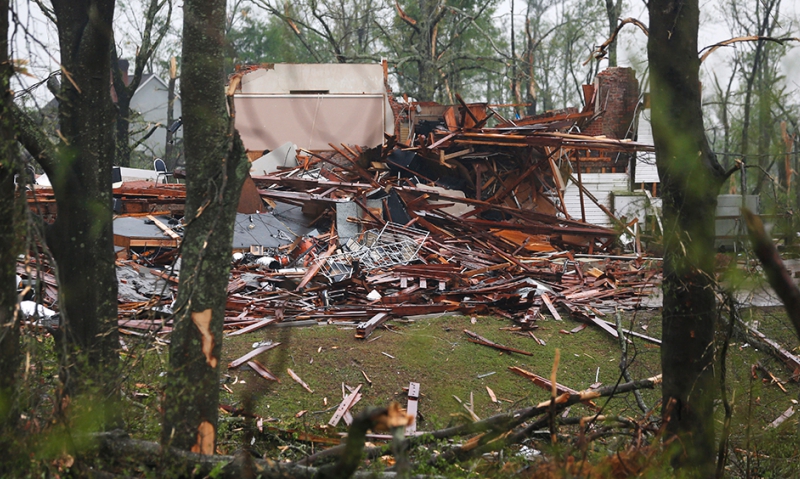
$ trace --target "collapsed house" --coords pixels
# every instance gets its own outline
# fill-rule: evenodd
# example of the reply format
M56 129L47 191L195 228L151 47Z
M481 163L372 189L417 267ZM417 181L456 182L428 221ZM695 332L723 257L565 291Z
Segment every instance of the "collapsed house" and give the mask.
M239 72L234 78L236 119L253 166L245 184L234 229L232 274L229 282L226 327L231 334L243 334L277 322L317 323L322 322L352 323L362 339L389 318L446 311L505 316L527 331L545 314L566 314L617 335L601 317L614 308L636 308L658 282L659 272L643 255L640 224L648 213L621 214L606 185L630 191L607 175L627 175L639 154L652 151L652 146L630 139L639 91L629 69L613 69L584 90L586 106L509 119L487 103L443 105L392 99L382 65L272 65ZM124 181L115 187L114 237L120 281L120 326L125 331L170 332L170 321L161 319L176 291L185 189L182 185ZM39 186L28 193L31 207L44 216L57 214L50 190ZM47 288L46 306L55 307L54 283Z
M563 335L594 326L617 338L617 326L603 317L617 310L640 308L660 280L660 263L645 256L642 241L649 212L613 202L617 190L630 191L630 172L638 154L652 152L652 146L632 140L630 125L636 110L636 87L621 92L617 78L630 78L630 72L622 68L584 88L586 106L519 118L506 118L492 105L481 103L446 105L399 100L390 96L384 69L379 65L277 65L240 71L232 81L236 120L251 161L250 177L245 180L235 222L224 325L227 336L248 334L271 325L350 325L359 339L366 339L389 319L444 312L503 317L514 323L508 329L540 341L533 333L546 316L560 322L563 315L583 323ZM172 330L172 304L177 293L186 191L183 185L133 180L123 172L114 187L114 239L119 287L119 332L158 340ZM22 282L35 270L41 284L38 297L51 324L58 308L56 278L43 258L30 258L16 268ZM47 220L58 214L51 189L38 185L27 192L30 207ZM254 358L281 343L257 344L253 350L227 365L232 369L246 365L267 381L278 379ZM504 351L528 354L465 331L470 341ZM345 398L336 414L345 421L358 396L357 389ZM410 412L420 384L410 383ZM634 331L625 332L656 344L659 340Z

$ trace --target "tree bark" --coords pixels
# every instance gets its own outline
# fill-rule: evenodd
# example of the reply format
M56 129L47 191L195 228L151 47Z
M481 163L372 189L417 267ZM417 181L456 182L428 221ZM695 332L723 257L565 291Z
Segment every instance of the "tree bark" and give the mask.
M66 396L88 395L85 407L90 410L102 409L105 425L112 426L119 424L119 370L117 316L117 282L114 262L112 212L111 172L114 156L113 107L110 94L110 54L114 0L52 0L52 7L57 18L61 63L64 79L61 83L59 114L62 142L55 148L57 161L48 164L46 171L51 180L58 208L58 217L46 235L57 264L59 283L59 302L67 355L61 372Z
M614 35L621 13L622 4L621 0L605 0L605 5L609 30L609 36ZM617 41L615 38L608 47L608 67L617 67Z
M172 8L172 0L167 1L168 10L167 17L163 26L154 32L156 17L164 5L163 0L150 0L144 19L144 29L142 33L142 43L137 50L134 60L134 73L128 84L125 84L123 73L120 68L116 45L112 44L111 52L112 56L112 76L114 88L117 97L116 134L116 163L120 166L130 166L130 159L132 151L130 140L131 102L134 94L140 85L145 67L160 44L166 33L170 23Z
M177 65L174 55L170 60L170 67L169 72L170 76L168 84L167 126L166 139L164 158L168 171L173 171L177 165L178 159L175 153L176 150L174 146L175 134L171 128L175 120L174 115L175 89L177 77Z
M650 30L648 53L650 63L653 128L657 165L662 184L664 225L663 333L661 355L663 379L663 417L666 423L667 439L677 436L682 447L673 457L673 465L696 477L712 477L715 471L713 401L717 394L714 370L715 299L712 288L714 281L714 219L717 194L726 176L710 149L704 131L701 106L697 41L699 9L697 0L651 0L649 4Z
M9 0L0 0L0 11L5 12L0 17L0 449L11 450L14 436L12 432L18 416L16 406L16 392L18 372L20 363L19 319L16 309L17 298L16 285L16 260L23 244L21 232L21 211L22 200L15 197L14 175L21 171L17 158L17 148L15 138L15 125L11 113L12 99L10 89L10 80L13 74L13 68L8 54ZM0 470L4 470L4 462L13 460L7 453L0 460ZM20 174L20 184L24 186L24 177Z
M217 427L221 346L227 283L230 269L233 226L242 183L249 167L242 144L232 127L233 118L227 114L224 88L224 52L225 0L189 0L184 3L184 15L181 89L187 174L186 226L182 249L182 263L179 292L170 349L170 368L168 372L162 438L162 444L205 454L214 454Z

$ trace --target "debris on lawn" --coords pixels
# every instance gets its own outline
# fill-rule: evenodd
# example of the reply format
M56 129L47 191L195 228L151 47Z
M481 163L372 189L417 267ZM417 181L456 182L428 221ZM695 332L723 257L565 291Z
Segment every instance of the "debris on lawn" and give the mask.
M594 111L594 86L586 86L586 108L563 110L509 120L485 103L438 105L432 121L403 118L412 127L408 135L387 136L382 144L361 145L329 142L330 149L313 151L288 143L271 152L248 151L252 168L243 192L233 230L231 266L224 320L225 339L275 328L333 325L355 329L355 338L370 343L382 337L375 330L391 331L392 322L426 314L461 313L476 325L479 316L497 316L511 323L505 330L546 346L534 333L543 321L558 320L564 334L575 334L587 327L600 328L616 338L617 329L601 317L617 310L636 310L661 282L661 259L646 256L642 235L647 229L646 218L629 218L611 210L606 199L580 181L589 173L614 172L638 152L652 152L653 146L592 131L591 124L603 115ZM119 327L164 342L174 326L173 313L181 267L180 246L184 232L185 185L135 181L114 188L114 239L119 286ZM25 315L27 320L40 325L51 315L57 327L57 284L51 267L42 255L17 264L18 283L38 278L38 300L44 308ZM409 383L407 411L394 409L385 420L418 437L420 383ZM266 381L280 381L257 357L282 343L256 343L252 350L227 364L230 370L245 365ZM344 390L342 399L327 425L332 428L353 422L352 408L362 399L362 385ZM39 187L28 193L29 207L50 222L56 214L53 190ZM532 356L531 352L509 347L465 329L467 341L509 353ZM610 393L579 392L556 383L555 392L594 406L589 399ZM510 370L549 390L549 380L514 366ZM472 391L468 403L454 396L475 423L479 423ZM285 372L309 393L315 393L291 368ZM510 402L484 386L492 403ZM600 225L587 220L589 210L599 212ZM625 330L629 334L658 344L658 339ZM327 442L304 432L300 440ZM364 370L360 370L367 385L374 383ZM393 360L398 358L386 351L374 351ZM480 380L496 373L492 371L477 376ZM427 111L432 105L413 105Z
M408 415L411 419L411 421L406 428L405 435L412 435L416 434L418 405L420 394L420 384L416 382L410 382L407 394L408 398L408 402L406 410Z
M287 372L293 380L299 384L306 390L310 393L311 393L315 392L295 373L290 369L287 368Z

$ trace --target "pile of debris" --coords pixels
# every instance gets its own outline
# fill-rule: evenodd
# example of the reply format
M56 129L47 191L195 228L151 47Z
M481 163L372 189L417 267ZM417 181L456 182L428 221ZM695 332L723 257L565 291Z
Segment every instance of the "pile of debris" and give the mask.
M330 144L331 151L313 152L288 145L264 155L252 154L253 173L265 172L246 180L232 246L234 254L225 325L232 335L250 332L276 322L349 322L357 325L356 336L363 339L389 318L454 311L467 315L489 314L510 318L520 330L532 330L545 312L560 320L561 313L616 334L600 317L617 308L636 308L658 282L660 271L643 257L639 241L633 243L634 255L618 255L618 235L635 233L608 210L618 228L610 229L570 218L561 195L567 181L581 182L571 172L572 164L599 151L632 152L650 148L631 141L571 133L592 116L590 110L557 112L486 126L488 120L501 116L486 104L464 104L443 109L439 123L421 122L405 144L390 136L383 146L372 148ZM179 219L185 194L182 185L137 184L114 188L119 215L114 222L120 282L120 326L125 330L170 332L169 303L176 295L182 225ZM49 191L37 188L30 196L33 209L51 205ZM587 199L603 206L586 191Z

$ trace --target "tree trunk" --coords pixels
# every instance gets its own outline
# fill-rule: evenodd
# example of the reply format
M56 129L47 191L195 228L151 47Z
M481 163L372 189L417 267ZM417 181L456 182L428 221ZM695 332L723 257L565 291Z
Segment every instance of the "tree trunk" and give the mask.
M116 51L116 47L112 42L111 51L112 60L111 63L111 70L114 93L116 97L115 142L115 164L118 166L127 167L131 167L130 160L131 153L130 140L130 104L133 93L139 82L132 89L128 87L134 83L132 81L127 86L124 79L128 75L127 71L123 72L120 66L120 60ZM125 62L125 68L127 68L127 62Z
M614 34L621 14L622 3L621 0L605 0L605 4L609 30L609 37ZM617 67L617 41L616 39L607 47L609 67Z
M116 149L115 164L118 166L127 167L131 167L131 155L132 151L130 145L130 97L124 94L118 95L116 127Z
M12 431L18 416L15 405L16 401L16 384L20 362L19 319L16 313L17 296L15 275L17 255L21 252L21 246L24 242L21 234L21 199L15 198L14 175L20 171L17 161L17 148L15 138L15 127L10 110L12 100L10 90L10 80L13 74L13 68L9 60L8 50L9 4L8 0L0 0L0 10L4 12L0 17L0 449L10 450L14 436ZM0 470L4 469L5 460L15 460L10 457L2 457L0 461ZM20 183L24 184L23 175L20 175ZM2 456L14 456L8 454Z
M114 0L53 0L52 5L58 21L61 62L66 78L61 83L59 114L61 133L64 140L57 148L58 159L46 169L51 180L58 208L57 219L47 233L47 239L57 264L59 281L59 301L67 352L63 370L64 391L68 396L89 395L85 407L90 410L102 407L106 426L118 425L119 371L117 315L117 281L114 261L112 215L111 171L114 158L114 120L110 92L110 50Z
M226 110L224 87L223 36L225 21L225 0L187 0L184 5L183 45L181 95L182 99L187 173L186 229L182 245L182 265L180 275L180 286L170 347L170 368L168 372L161 444L207 454L214 454L217 428L220 362L226 291L230 269L233 226L242 183L249 166L241 142L232 127L232 120Z
M697 0L651 0L649 4L650 28L648 51L651 73L651 88L653 127L657 164L662 183L664 224L663 335L661 353L663 380L663 417L666 422L667 439L677 436L674 466L682 468L692 477L712 477L714 473L714 438L713 401L717 394L714 371L715 298L712 287L714 280L714 219L717 194L726 176L710 149L704 131L701 107L697 37L699 10Z
M172 125L175 121L174 114L175 90L177 75L177 65L174 55L170 60L170 67L169 72L170 76L168 84L168 97L167 112L166 137L164 158L166 165L168 171L173 171L177 165L177 155L175 155L174 140L175 142L175 132L172 131Z

